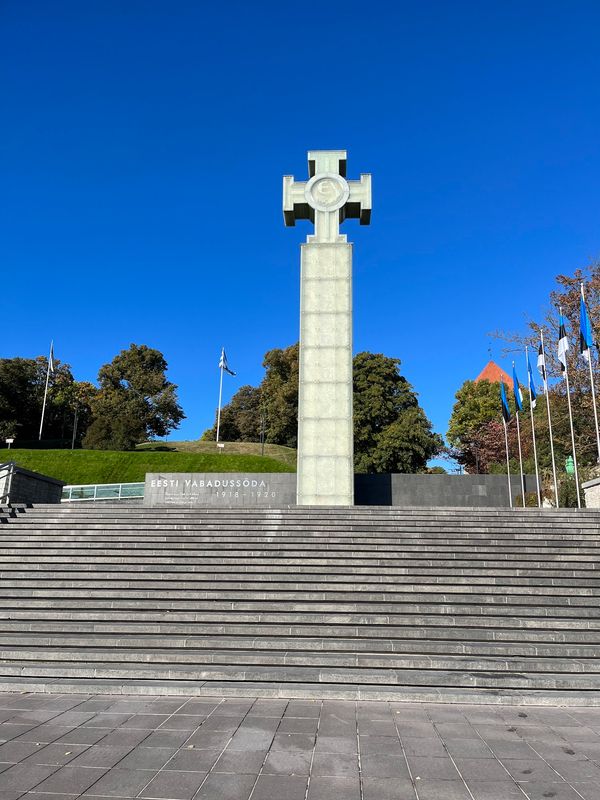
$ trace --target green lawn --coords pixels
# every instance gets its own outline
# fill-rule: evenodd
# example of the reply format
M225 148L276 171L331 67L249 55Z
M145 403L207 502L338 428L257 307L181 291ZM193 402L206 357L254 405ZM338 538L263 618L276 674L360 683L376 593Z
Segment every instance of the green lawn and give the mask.
M152 450L140 450L132 452L80 450L26 450L14 449L2 451L0 462L13 461L23 467L64 481L69 484L120 483L143 481L147 472L293 472L295 467L277 458L252 454L216 452L214 443L211 452L191 452Z

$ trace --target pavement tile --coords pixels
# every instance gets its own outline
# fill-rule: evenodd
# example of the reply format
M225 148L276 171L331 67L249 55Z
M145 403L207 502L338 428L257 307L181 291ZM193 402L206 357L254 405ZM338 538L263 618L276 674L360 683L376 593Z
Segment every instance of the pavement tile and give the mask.
M35 787L40 784L59 768L51 765L35 765L22 763L14 765L0 774L0 797L4 800L5 795L11 792L19 791L23 793Z
M247 700L227 699L219 705L218 709L219 715L224 715L245 716L256 702L252 699Z
M71 762L71 766L106 768L111 768L118 764L132 749L127 746L120 747L97 745L89 748L79 755ZM56 746L52 744L50 747Z
M452 723L446 722L441 723L436 723L436 730L443 740L450 739L457 739L459 738L472 739L474 735L474 730L470 724L463 722L456 722Z
M358 744L356 735L350 736L327 736L319 734L316 740L315 752L322 753L339 753L352 754L358 752Z
M450 758L430 757L432 758L422 757L408 756L408 760L413 777L428 778L432 780L455 780L459 777L455 767Z
M213 770L215 772L219 772L239 774L252 774L257 775L260 771L266 756L266 750L250 751L231 751L227 749L221 755L215 764Z
M141 744L150 734L148 730L125 729L116 729L118 730L105 731L105 734L99 742L103 745L108 746L129 746L132 748Z
M293 733L277 733L273 739L270 747L271 751L278 751L303 752L313 749L315 742L315 737L313 734Z
M358 721L358 731L360 735L371 736L394 737L398 735L396 727L390 716L390 720L376 720Z
M499 781L473 781L467 780L467 785L475 800L525 800L525 796L521 790L511 779ZM440 800L446 800L441 797Z
M474 758L485 759L491 759L496 758L486 743L479 739L465 739L461 738L453 739L451 738L445 742L447 750L452 757Z
M499 741L489 740L485 742L490 748L496 757L503 761L513 759L522 759L537 758L535 752L527 743L520 741L507 741L503 740Z
M404 756L365 754L361 759L361 769L363 776L369 777L390 778L406 778L410 776Z
M227 731L213 731L201 729L191 734L186 741L186 746L192 746L198 749L222 749L227 745L231 738L231 733Z
M417 788L419 800L473 800L462 780L442 780L425 778L414 782Z
M147 748L142 746L138 746L125 756L118 766L123 769L152 769L159 770L168 762L177 751L175 748Z
M73 730L75 726L58 726L50 723L46 723L18 736L18 741L24 741L48 743L61 739Z
M570 782L577 781L595 781L600 787L600 766L590 761L582 761L572 762L562 761L560 764L556 763L554 767L561 777Z
M288 704L285 710L284 717L319 717L321 712L321 701L313 701L291 700Z
M465 781L473 780L488 781L505 781L508 777L507 772L499 762L493 759L469 758L462 758L458 757L454 759L457 768Z
M360 785L359 781L351 778L321 777L317 777L310 778L307 800L360 800Z
M318 720L317 718L297 717L283 717L276 733L301 733L313 735L317 733Z
M108 730L103 728L90 728L81 726L72 730L68 733L58 738L55 743L85 745L91 745L96 743L108 735L110 735Z
M309 774L312 757L312 752L303 752L270 751L267 756L263 769L264 774L279 774L308 776Z
M262 698L258 698L248 713L248 717L255 716L277 717L281 718L284 713L289 701L284 699Z
M12 740L25 734L36 726L32 724L14 725L10 723L0 723L0 742L4 742Z
M573 789L577 791L586 800L600 800L600 790L597 783L593 782L581 782L577 781L572 783ZM560 800L560 798L556 799Z
M83 797L95 796L93 797L128 798L135 798L156 775L156 771L152 770L134 770L115 768L108 772L96 783L84 793ZM38 800L45 800L41 796Z
M283 800L305 800L306 788L307 790L308 777L262 774L258 779L252 795L252 800Z
M552 782L560 779L558 775L540 758L530 758L528 759L519 759L501 760L503 764L514 780L531 782L543 780Z
M361 754L402 755L402 747L397 735L395 737L387 736L375 736L377 735L365 736L359 736L359 746Z
M63 743L54 743L36 749L32 754L25 759L26 763L53 765L60 766L71 762L89 749L87 745L67 745Z
M254 750L262 748L268 748L273 740L274 736L273 732L262 731L251 728L240 727L234 734L228 747L234 750Z
M18 763L22 761L30 755L40 750L40 746L34 743L26 742L10 741L0 746L0 762L13 763Z
M84 792L106 773L106 768L101 769L81 767L72 767L68 765L60 768L41 783L35 787L37 792L51 792L78 795Z
M411 779L393 778L373 778L365 777L362 782L363 790L363 800L416 800L416 796Z
M156 731L152 732L148 737L143 740L143 747L163 747L178 748L185 744L191 735L190 731L184 730L167 730L161 728Z
M439 738L406 738L402 737L402 745L406 754L416 756L431 756L446 757L446 751L442 742ZM459 740L462 741L470 741L468 740Z
M154 730L167 721L170 715L152 714L135 714L121 724L121 728L149 729Z
M221 773L213 773L208 776L198 792L195 796L193 800L248 800L251 791L256 779L254 775L233 775Z
M221 754L221 749L183 749L178 751L174 757L168 763L166 768L170 770L174 770L204 772L208 772L215 763Z
M543 781L535 784L524 783L524 784L519 783L527 794L528 800L581 800L581 795L576 792L568 783L562 781L554 782L547 782ZM600 800L600 790L598 784L596 784L596 794L592 796L592 800Z
M243 720L243 717L229 716L225 716L218 714L220 715L211 715L203 722L199 730L206 731L226 731L233 733L239 726Z
M169 800L191 800L206 776L206 772L184 772L182 771L174 772L160 771L142 792L139 796L145 798L165 798Z
M124 724L133 715L130 713L101 713L95 713L90 719L83 723L83 727L106 728L114 729Z
M315 753L313 761L312 771L312 775L316 776L331 777L343 777L350 778L354 777L358 778L359 772L358 755L319 753Z
M175 716L184 715L192 715L207 716L215 711L219 705L219 702L207 700L190 699L175 712Z
M161 731L165 730L176 731L186 731L190 732L196 730L206 720L206 716L194 715L174 715L167 718L160 726L159 730Z

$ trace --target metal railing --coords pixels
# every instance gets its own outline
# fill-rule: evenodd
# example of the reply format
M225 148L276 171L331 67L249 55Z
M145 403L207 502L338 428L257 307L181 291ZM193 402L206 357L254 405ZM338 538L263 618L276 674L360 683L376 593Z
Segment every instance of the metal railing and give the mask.
M140 499L144 497L144 482L137 483L125 483L82 485L68 485L63 487L61 502L76 502L85 501L92 502L106 500L118 500Z
M14 462L10 462L6 463L0 464L0 491L3 491L0 495L0 503L9 502L13 475L15 466Z

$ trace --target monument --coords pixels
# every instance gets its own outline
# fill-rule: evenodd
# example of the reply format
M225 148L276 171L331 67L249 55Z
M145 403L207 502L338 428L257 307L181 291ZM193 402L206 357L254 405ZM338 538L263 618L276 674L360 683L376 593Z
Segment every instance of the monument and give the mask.
M310 220L314 225L314 231L301 246L300 348L298 428L297 505L351 506L354 501L352 361L352 245L339 230L340 223L349 218L359 219L361 225L369 225L371 213L371 176L363 173L358 181L346 180L346 150L308 151L309 181L297 182L290 175L283 178L283 209L285 226L294 226L297 220Z

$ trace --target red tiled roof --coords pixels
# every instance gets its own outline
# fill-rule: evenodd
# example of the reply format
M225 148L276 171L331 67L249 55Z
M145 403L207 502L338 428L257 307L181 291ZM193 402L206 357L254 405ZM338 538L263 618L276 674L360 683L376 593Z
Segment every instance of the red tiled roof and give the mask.
M487 380L491 383L500 383L502 380L509 388L513 389L513 380L507 373L494 362L490 360L475 380L475 383L483 380Z

